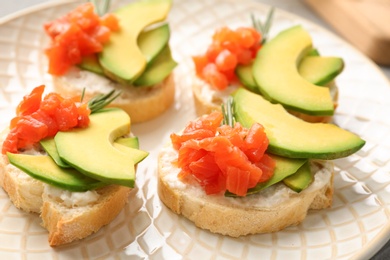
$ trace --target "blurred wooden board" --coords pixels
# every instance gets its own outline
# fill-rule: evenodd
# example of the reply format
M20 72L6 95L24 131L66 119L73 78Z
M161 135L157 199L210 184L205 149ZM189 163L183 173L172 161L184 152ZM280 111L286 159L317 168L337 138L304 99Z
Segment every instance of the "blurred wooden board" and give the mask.
M305 3L317 13L347 40L378 64L383 65L390 65L390 0L304 0Z

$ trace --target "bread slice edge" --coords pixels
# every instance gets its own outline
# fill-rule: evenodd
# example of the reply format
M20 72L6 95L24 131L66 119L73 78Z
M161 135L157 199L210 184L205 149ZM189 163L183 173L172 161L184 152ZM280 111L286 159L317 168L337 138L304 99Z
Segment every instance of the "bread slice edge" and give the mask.
M141 87L127 86L116 83L109 79L91 72L72 67L65 75L59 76L53 76L53 87L55 92L65 96L73 96L80 95L85 87L85 93L84 97L88 100L94 96L101 94L106 94L112 90L120 91L121 95L107 106L109 107L119 107L128 113L131 118L132 123L138 123L145 122L157 117L169 109L174 102L175 96L175 77L174 71L160 83L149 87Z
M49 185L33 178L21 170L10 164L6 155L0 155L0 185L7 194L15 207L26 212L38 214L41 219L41 225L48 230L48 241L50 246L54 247L64 245L85 238L101 229L104 226L112 222L126 205L128 201L131 188L117 185L109 185L92 191L82 192L73 192L62 190L58 188L53 188ZM86 195L89 192L93 192L97 198L90 202L84 202L79 205L75 201L73 206L68 205L61 196L70 197L74 194L78 197ZM2 144L8 129L2 132L0 136L0 143Z
M315 187L299 193L291 192L288 199L281 200L270 206L260 206L252 205L250 200L243 199L244 203L239 202L235 203L227 202L236 198L224 198L222 194L218 199L210 197L200 190L193 191L199 187L191 187L181 184L177 181L172 179L172 170L178 172L177 166L172 165L172 153L170 148L165 148L161 152L158 159L158 193L161 201L170 209L175 213L184 216L194 223L198 227L219 234L237 237L253 234L276 232L288 227L300 224L306 217L309 210L317 210L331 207L333 195L333 163L326 161L322 161L316 162L317 166L327 172L329 177L322 184ZM252 200L256 200L255 196Z

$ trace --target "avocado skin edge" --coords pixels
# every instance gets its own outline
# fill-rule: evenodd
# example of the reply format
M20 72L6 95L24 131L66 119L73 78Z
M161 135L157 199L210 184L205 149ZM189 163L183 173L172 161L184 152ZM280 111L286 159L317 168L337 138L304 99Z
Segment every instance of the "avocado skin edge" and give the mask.
M125 151L115 148L112 144L116 138L120 137L129 133L130 129L130 118L126 112L118 108L105 108L96 113L91 114L89 127L81 129L73 129L72 131L60 132L54 137L60 158L77 170L90 177L106 183L116 184L133 188L135 183L135 164L132 155L133 151ZM110 124L106 124L109 120Z
M71 168L62 168L56 165L49 155L42 155L38 156L34 155L18 154L7 153L8 158L11 164L18 168L33 178L53 186L66 190L80 192L84 191L91 190L102 187L108 185L95 179L87 177L75 169ZM38 162L41 168L37 170L32 169L31 165L28 161ZM39 171L45 171L42 175ZM37 168L35 166L33 168Z
M308 32L300 25L295 25L281 32L271 40L265 43L257 53L253 66L253 76L260 92L265 98L273 103L280 103L287 109L306 114L316 116L330 116L334 114L334 106L332 97L328 88L317 86L304 79L298 72L297 65L306 54L312 50L312 39Z
M278 125L268 125L268 130L266 125L270 122L257 122L264 126L267 131L271 131L271 135L275 132L281 133L282 132L288 131L288 138L298 135L296 143L296 146L284 146L271 138L267 151L269 153L290 158L306 158L330 160L346 157L358 151L365 145L365 141L355 134L332 124L315 123L317 124L305 122L290 114L279 105L272 104L260 95L251 92L243 88L240 88L233 93L233 98L234 114L236 121L241 123L245 127L250 127L255 121L254 116L245 107L250 105L256 107L256 113L273 113L277 110L277 114L281 115L281 124L288 120L300 121L300 126L309 126L314 125L325 131L324 137L326 141L326 130L333 130L337 133L345 134L352 142L326 150L322 150L317 147L308 147L306 148L301 145L310 136L299 136L300 129L279 129L283 131L274 131L274 129L282 126ZM311 136L311 138L316 138L318 137ZM297 149L296 147L301 147L301 149ZM275 139L279 139L276 135Z

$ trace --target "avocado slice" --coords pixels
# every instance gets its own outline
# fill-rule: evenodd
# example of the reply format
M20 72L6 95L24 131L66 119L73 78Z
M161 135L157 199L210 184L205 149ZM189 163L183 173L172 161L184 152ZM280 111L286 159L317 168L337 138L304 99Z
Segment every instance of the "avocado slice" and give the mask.
M77 66L82 69L104 76L105 75L104 72L103 68L101 67L98 60L97 55L93 54L90 55L82 57L82 61Z
M34 178L54 186L71 191L85 191L95 189L104 186L106 184L97 180L84 175L72 168L61 168L52 160L50 156L44 155L38 155L17 154L7 153L7 156L11 164L15 166Z
M141 32L137 40L138 45L140 49L146 60L147 64L151 63L164 49L168 44L170 36L170 31L169 24L165 23L165 24L160 25L149 28Z
M274 155L270 155L275 161L276 165L273 176L267 181L266 182L258 183L255 187L248 190L247 195L249 195L257 193L264 189L269 187L281 181L287 177L297 172L299 168L307 162L307 159L293 159ZM225 196L237 196L234 194L226 191Z
M253 61L249 64L245 65L241 64L237 65L235 72L241 83L251 91L255 93L261 94L260 93L260 91L253 76L252 69L253 71ZM320 55L317 49L311 49L307 54L305 58L304 59L307 57L314 56L320 56ZM305 77L304 74L303 77Z
M120 30L111 33L109 42L104 45L102 52L98 53L99 61L106 75L114 80L123 84L131 84L136 78L140 76L146 67L147 61L138 45L137 40L141 32L148 26L157 22L162 21L166 18L170 10L172 2L171 0L143 0L131 3L122 8L118 9L114 13L119 20L120 26Z
M292 175L298 171L307 161L307 159L294 159L283 157L272 155L271 157L275 160L276 164L276 165L273 176L267 181L262 183L257 184L254 188L249 189L247 194L253 194L258 192L279 182L283 180L287 177Z
M126 112L117 108L106 108L90 115L90 123L87 128L75 129L65 132L58 132L54 138L55 142L60 158L70 165L89 177L99 180L103 182L117 184L130 187L134 186L135 179L134 158L139 158L139 154L140 150L128 148L120 150L113 146L114 140L128 133L130 129L130 118Z
M168 24L163 24L156 27L150 28L140 33L137 41L140 49L146 60L147 64L151 63L164 49L164 48L168 43L170 35L170 30ZM105 76L104 71L102 67L99 62L97 55L90 55L83 57L81 63L77 65L82 69L104 76Z
M249 63L251 64L243 65L241 64L236 67L235 73L242 84L251 91L258 94L261 94L259 89L253 76L252 71L253 66L253 62Z
M289 113L279 104L272 104L262 96L251 92L243 88L239 88L233 95L234 118L245 127L249 128L253 123L257 122L263 125L269 140L268 152L274 154L291 158L315 158L329 160L348 156L357 151L366 143L358 136L333 124L319 123L309 123L294 116Z
M336 57L309 56L304 58L301 62L298 67L298 71L301 76L308 81L316 85L323 86L325 85L334 79L341 73L344 67L344 62L342 58Z
M139 163L147 157L149 153L145 151L136 149L128 146L122 143L123 144L115 142L114 141L113 146L117 149L125 153L133 155L132 156L131 160L132 159L134 163L135 164Z
M312 40L308 32L300 25L296 25L281 32L275 37L264 44L258 52L253 65L253 74L257 85L261 94L267 99L274 103L280 103L287 109L307 114L320 116L325 115L333 115L334 111L334 106L332 97L329 89L314 85L302 77L299 73L297 67L302 58L305 57L308 52L312 50Z
M170 49L168 44L164 49L146 69L141 75L133 84L135 86L152 86L164 80L172 71L177 65L176 61L172 57Z
M320 54L318 50L319 49L314 48L310 50L307 54L307 56L320 56Z
M41 141L41 144L49 155L41 155L11 154L12 153L7 154L11 164L12 164L25 172L32 177L54 186L71 191L84 191L94 189L106 185L106 184L95 179L89 177L81 173L62 160L59 156L55 143L54 138L48 138ZM121 147L129 147L135 149L139 149L139 142L137 137L129 137L125 138L119 138L115 141L114 146L121 150ZM139 157L134 160L138 162L146 157L147 153L145 152L139 152L138 155L144 155L144 157Z
M297 172L287 177L287 178L283 179L283 183L290 188L296 192L300 192L305 189L313 182L314 178L313 174L311 171L310 165L308 161L306 163L299 168Z
M55 142L54 138L47 138L42 140L41 139L40 143L43 148L46 152L55 162L59 167L68 168L72 167L71 166L62 160L59 155L58 152ZM135 149L139 149L139 142L137 137L128 137L126 138L119 138L115 140L114 145L117 149L121 149L122 147L120 146L124 146ZM135 156L137 157L133 157L134 163L138 163L144 159L148 154L148 153L144 151L140 151L138 152L134 152Z
M115 143L123 145L131 148L138 149L139 149L139 141L138 137L126 137L124 138L118 138L116 141L115 139Z
M331 57L311 56L309 55L303 58L298 67L298 71L301 76L308 81L316 85L323 86L330 82L337 76L341 73L344 67L344 62L342 58L336 57ZM236 69L236 74L243 85L253 92L260 94L260 91L253 76L252 71L253 67L253 63L246 65L238 65Z
M58 152L54 139L55 138L48 138L41 140L40 143L42 147L46 152L59 167L66 168L71 168L71 166L62 160L59 155Z

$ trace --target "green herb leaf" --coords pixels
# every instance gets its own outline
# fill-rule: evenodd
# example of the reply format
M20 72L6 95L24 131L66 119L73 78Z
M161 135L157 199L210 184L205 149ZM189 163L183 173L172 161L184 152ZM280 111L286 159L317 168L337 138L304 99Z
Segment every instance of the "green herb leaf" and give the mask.
M222 125L228 125L232 127L234 127L235 121L233 107L233 98L230 96L227 101L226 104L226 108L224 104L221 105L221 106L223 117Z
M121 93L122 92L115 93L115 90L113 90L106 94L101 94L94 97L88 102L88 106L90 109L92 114L93 113L97 112L101 109L105 107L118 97ZM82 98L84 95L84 89L83 91Z
M84 87L81 95L81 103L84 99L85 95L85 89Z
M102 16L107 13L108 9L109 11L110 3L112 1L108 0L90 0L93 4L98 15L101 16Z
M258 18L257 20L253 14L251 14L252 25L256 30L262 34L262 40L261 44L263 44L267 41L270 28L271 28L273 17L274 11L274 7L271 7L271 8L267 15L265 22L263 24Z

